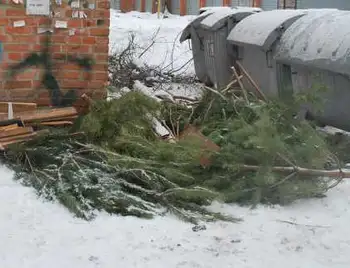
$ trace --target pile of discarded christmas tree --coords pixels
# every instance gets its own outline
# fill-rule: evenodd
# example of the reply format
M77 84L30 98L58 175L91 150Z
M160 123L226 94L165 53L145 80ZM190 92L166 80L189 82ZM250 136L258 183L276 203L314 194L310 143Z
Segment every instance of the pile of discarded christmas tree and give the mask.
M327 138L308 122L294 118L298 101L284 105L278 101L266 101L259 99L253 94L240 95L234 90L223 93L207 90L198 101L193 100L185 104L171 100L159 101L140 92L133 91L122 94L120 98L95 102L90 113L77 119L72 127L58 130L52 129L50 133L24 143L11 145L3 155L3 162L16 171L16 178L26 185L34 187L39 194L51 200L57 200L78 216L87 219L92 219L97 211L106 211L113 214L130 215L149 218L169 211L188 221L217 219L236 220L221 214L210 211L205 207L215 200L229 203L233 202L246 205L267 204L287 204L301 198L321 197L344 177L339 159L331 152ZM155 128L156 122L169 132L166 137Z

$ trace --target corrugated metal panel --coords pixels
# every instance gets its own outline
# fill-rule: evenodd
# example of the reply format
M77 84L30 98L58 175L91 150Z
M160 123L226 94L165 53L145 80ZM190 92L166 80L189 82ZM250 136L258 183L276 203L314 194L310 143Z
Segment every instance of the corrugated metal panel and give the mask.
M135 10L137 11L141 11L141 0L135 0Z
M152 5L152 0L145 0L145 11L148 12L152 13L152 9L153 3Z
M239 6L243 6L252 7L253 5L253 0L233 0L231 1L231 5L232 7Z
M234 7L239 5L239 0L232 0L231 2L231 6Z
M278 5L278 0L262 0L261 7L264 11L272 10L277 9Z
M187 15L197 15L199 12L200 0L189 0L191 1L187 1Z
M112 9L120 10L120 0L111 0L111 5Z
M175 14L180 15L180 0L171 0L171 5L170 9L171 8L170 12L171 14Z
M278 8L281 9L294 9L296 8L296 4L297 0L279 0L278 3Z
M175 14L180 15L180 0L171 0L171 8L170 12L171 14Z
M237 1L239 2L237 6L252 7L253 5L253 0L241 0Z
M223 2L222 0L207 0L206 2L206 6L222 6ZM193 0L189 0L187 1L191 1Z
M231 67L235 60L235 51L227 43L227 35L236 24L236 22L241 20L252 13L250 12L235 12L234 9L229 11L213 13L213 14L202 21L201 26L205 29L204 42L205 60L208 76L216 88L221 88L227 85L230 81L232 77L232 71Z
M297 0L297 8L334 8L341 9L350 10L350 1L348 0L302 0Z

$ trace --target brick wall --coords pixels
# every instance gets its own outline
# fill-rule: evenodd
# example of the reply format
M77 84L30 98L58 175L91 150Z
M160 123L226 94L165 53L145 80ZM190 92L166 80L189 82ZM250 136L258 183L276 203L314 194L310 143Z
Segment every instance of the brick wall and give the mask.
M53 0L51 9L55 14L52 18L53 23L49 24L50 20L48 16L40 16L26 15L26 10L23 4L15 4L10 0L0 0L0 40L3 48L2 59L0 59L0 101L11 101L36 102L41 105L50 105L48 90L39 85L42 73L41 67L30 67L13 79L8 79L6 75L8 70L8 66L19 62L34 51L40 51L45 33L37 33L48 27L52 29L52 55L55 64L54 73L63 92L76 88L80 94L84 92L96 99L104 98L106 94L105 88L108 78L108 73L109 15L109 1L101 0L89 0L88 4L73 9L63 0L61 5L56 5L60 1ZM65 58L70 55L90 56L94 62L92 71L90 75L76 65L68 62ZM67 22L67 28L55 28L56 21ZM73 14L87 14L82 18L73 18Z

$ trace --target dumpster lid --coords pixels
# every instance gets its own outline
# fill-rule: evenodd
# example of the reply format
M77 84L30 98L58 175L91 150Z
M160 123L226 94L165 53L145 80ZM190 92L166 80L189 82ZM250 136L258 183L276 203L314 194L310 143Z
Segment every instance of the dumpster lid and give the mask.
M276 60L288 64L296 64L305 65L308 67L321 69L343 74L350 75L350 51L349 47L350 41L350 11L339 11L319 12L314 12L310 13L299 20L288 29L283 36L279 45L276 51Z
M283 29L281 27L287 26L292 23L300 17L306 14L308 12L305 10L273 10L271 11L265 11L254 14L245 18L233 28L228 37L227 40L238 45L242 45L246 44L255 45L260 47L264 50L270 50L271 46L280 36L283 32Z
M202 14L203 12L210 11L214 11L226 9L231 9L231 7L223 6L209 6L205 7L201 7L199 10L199 13Z
M204 28L210 30L214 31L219 29L223 27L229 18L230 19L240 21L244 18L254 13L253 11L250 11L242 9L228 9L224 10L218 10L214 12L201 21L200 25Z
M214 10L209 10L199 15L186 26L182 33L180 37L180 43L181 43L191 38L191 29L192 27L196 28L200 25L201 21L214 12L216 11Z
M258 12L262 12L263 10L261 8L257 7L239 6L236 6L233 8L238 9L241 11L247 11Z

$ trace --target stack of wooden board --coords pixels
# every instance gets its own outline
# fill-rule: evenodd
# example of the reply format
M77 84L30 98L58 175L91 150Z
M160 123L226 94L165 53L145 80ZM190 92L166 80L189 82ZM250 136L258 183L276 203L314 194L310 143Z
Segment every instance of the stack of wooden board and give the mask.
M0 149L4 149L7 145L28 140L33 138L42 133L47 133L47 130L36 130L40 126L61 126L72 125L75 119L80 115L87 114L90 109L91 100L84 94L72 107L54 108L44 108L38 109L36 103L20 103L12 102L14 103L0 102Z
M4 150L7 146L11 144L29 140L40 134L42 134L48 132L44 130L38 131L33 131L35 130L31 127L23 127L19 126L16 124L13 124L9 125L0 127L0 149Z

